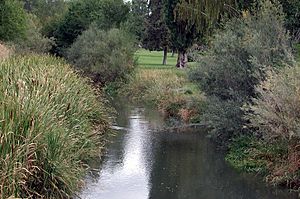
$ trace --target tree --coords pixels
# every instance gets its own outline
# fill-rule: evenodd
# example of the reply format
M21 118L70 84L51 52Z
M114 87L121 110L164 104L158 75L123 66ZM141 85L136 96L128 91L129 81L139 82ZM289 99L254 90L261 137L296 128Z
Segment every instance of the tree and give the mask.
M284 14L286 15L285 18L285 26L289 31L292 37L292 38L298 42L300 42L300 1L298 0L273 0L274 3L278 2L282 5ZM247 10L252 8L250 7L256 4L260 2L256 0L237 0L237 7L242 10Z
M67 12L68 6L70 3L69 1L61 0L50 0L52 1L46 0L23 0L25 10L35 15L40 19L40 23L41 23L43 27L47 28L48 25L54 22L51 21L55 20L63 15Z
M283 10L286 15L286 20L285 24L286 28L290 31L291 36L297 41L300 42L300 1L298 0L280 0L281 3L283 7Z
M146 49L153 50L164 50L163 65L165 65L167 60L167 55L169 44L169 38L170 36L168 28L166 24L165 18L163 14L163 4L161 0L150 0L149 7L150 13L148 17L147 18L146 25L145 36L143 40L143 45Z
M143 37L144 37L145 28L146 23L146 19L149 13L148 4L148 0L132 0L132 2L130 6L131 9L129 14L128 19L123 25L123 29L126 29L127 31L132 33L136 37L137 41L141 42Z
M12 41L21 38L25 37L26 27L26 14L22 7L22 6L19 1L13 0L3 0L1 1L0 2L0 40L7 41Z
M60 0L50 0L52 1L46 0L22 0L24 3L24 8L29 12L31 12L39 17L43 19L45 19L50 16L52 16L58 13L65 11L68 1Z
M282 11L282 7L277 3L273 4L268 0L261 2L253 13L248 12L244 12L243 17L232 19L225 24L223 31L219 31L214 37L210 45L211 47L205 54L200 57L198 64L190 73L190 78L199 85L208 98L207 102L208 104L202 118L207 121L212 130L211 133L222 140L226 140L237 133L241 133L247 131L243 127L247 122L244 117L244 112L242 108L245 103L251 103L253 97L259 96L254 87L267 78L267 71L273 69L276 71L286 66L294 66L295 62L293 57L288 35L284 26L284 15Z
M170 30L171 34L171 41L174 46L178 51L177 67L184 68L187 62L187 50L193 43L196 38L205 35L209 27L216 22L219 18L221 13L223 12L225 3L232 1L230 0L165 0L165 12L167 24Z
M89 29L83 32L67 51L67 59L75 66L87 74L91 76L94 82L102 84L102 85L126 78L126 77L134 68L133 64L134 60L133 60L135 49L133 40L132 35L123 30L113 28L108 31L104 31L97 28L98 27L91 26Z
M118 28L122 22L126 20L129 11L129 7L121 0L80 0L71 3L68 11L54 32L49 36L53 36L56 40L57 48L52 52L59 55L63 55L64 50L69 47L75 40L83 31L88 29L92 23L95 23L100 29L107 30L114 27Z

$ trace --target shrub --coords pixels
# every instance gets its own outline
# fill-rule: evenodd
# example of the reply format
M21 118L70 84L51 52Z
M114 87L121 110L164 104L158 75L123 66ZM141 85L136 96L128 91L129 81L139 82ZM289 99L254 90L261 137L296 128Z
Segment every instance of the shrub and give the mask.
M214 139L221 144L227 144L231 137L240 133L243 132L244 121L242 117L244 112L240 108L241 102L230 100L225 101L213 96L209 96L207 100L203 114L201 118L207 125L210 130L210 136Z
M129 12L129 7L121 0L79 0L71 3L67 12L60 22L57 24L58 26L50 36L53 36L56 40L57 47L54 51L60 55L64 55L64 50L70 47L79 35L84 31L88 29L93 22L97 24L100 29L107 30L113 28L119 28L121 23L125 21L127 16Z
M16 0L4 0L0 1L0 40L5 41L12 41L19 38L23 38L25 36L26 26L26 16L25 11L24 11L20 2Z
M213 122L216 118L219 122L211 124L212 129L222 129L222 133L229 133L229 137L232 132L231 129L238 130L243 122L242 118L243 114L239 109L243 103L247 102L256 95L255 87L260 81L265 79L265 71L271 67L279 69L287 65L293 65L294 61L291 48L289 45L289 37L284 28L284 17L281 6L269 2L271 1L265 1L260 6L256 14L251 15L245 11L242 19L233 19L225 25L224 30L215 35L209 51L199 59L199 66L190 72L190 78L198 83L202 90L210 96L218 98L220 112L216 111L216 107L210 106L207 108L213 108L214 111L207 110ZM230 105L230 111L234 110L239 114L229 114L232 118L224 118L223 112ZM228 123L228 119L236 121L241 121L236 123L232 122Z
M274 161L271 169L271 173L268 177L268 180L274 183L287 185L288 187L297 189L300 187L299 174L300 150L299 151L300 135L300 99L299 101L300 93L300 67L288 67L278 73L272 72L269 73L268 79L256 87L256 90L260 97L253 99L253 104L252 104L245 108L248 112L246 118L251 122L248 126L256 130L257 133L267 140L268 145L272 146L276 145L276 140L283 140L288 149L280 161Z
M300 93L300 67L292 67L290 68L286 68L279 73L270 72L268 79L255 88L259 95L259 98L253 98L253 104L249 106L248 111L247 117L250 121L252 127L258 128L261 133L269 138L275 138L280 137L288 140L291 139L300 139L300 103L299 99Z
M26 14L28 15L27 20L27 27L25 35L25 38L14 41L15 51L19 54L34 52L39 53L48 53L52 47L54 43L54 41L53 40L43 36L41 33L41 30L39 22L36 16L31 14Z
M70 48L67 53L67 57L69 61L73 64L79 69L87 73L93 74L94 80L103 84L115 81L119 79L125 78L134 68L133 57L135 51L134 42L131 36L125 32L121 30L117 29L112 29L108 31L100 30L93 26L89 30L85 31Z
M62 60L51 57L35 56L14 57L0 61L0 102L0 175L0 198L6 198L13 196L19 198L67 198L74 192L85 169L83 163L91 157L98 156L102 145L101 135L107 130L108 122L107 111L103 104L95 94L93 89L88 84L88 80L80 77Z

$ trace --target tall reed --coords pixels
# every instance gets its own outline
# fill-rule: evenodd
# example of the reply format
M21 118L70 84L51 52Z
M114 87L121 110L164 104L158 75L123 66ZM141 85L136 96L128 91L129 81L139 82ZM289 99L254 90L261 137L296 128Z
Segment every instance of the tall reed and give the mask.
M23 57L13 57L0 61L0 198L14 197L31 198L68 198L78 187L80 179L85 169L85 161L91 157L100 154L102 146L102 136L107 130L109 122L104 102L101 98L96 96L94 91L88 84L88 80L81 77L72 70L63 60L49 56L31 55Z

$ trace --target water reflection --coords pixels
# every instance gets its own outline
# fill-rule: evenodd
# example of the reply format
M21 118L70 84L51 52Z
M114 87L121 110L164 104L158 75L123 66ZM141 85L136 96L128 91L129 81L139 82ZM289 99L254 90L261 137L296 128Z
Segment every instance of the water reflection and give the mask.
M162 126L162 121L157 112L151 110L138 108L132 109L129 107L122 106L118 108L120 114L117 121L118 126L127 127L128 131L120 131L112 140L108 147L108 152L102 163L95 164L95 168L101 166L96 178L95 175L88 176L86 180L87 186L80 195L84 199L183 199L261 199L277 199L297 198L296 196L280 190L266 187L259 178L253 176L240 174L235 171L225 163L223 155L216 150L212 143L206 138L204 133L199 130L195 132L176 133L172 132L159 133L153 130Z
M98 198L119 198L148 198L148 172L147 163L144 155L146 152L144 146L147 146L147 140L148 122L140 115L141 109L135 109L130 114L128 128L129 132L121 132L113 138L114 142L111 143L107 156L100 171L99 177L96 182L92 182L92 179L87 179L88 186L83 192L81 197L93 199Z
M277 199L297 198L284 191L266 187L262 180L256 177L249 175L243 175L238 173L226 164L224 160L224 156L220 153L216 151L212 143L200 132L197 133L187 132L184 134L160 134L159 147L155 149L155 161L152 168L150 181L152 185L149 198L154 199L166 198L179 199Z

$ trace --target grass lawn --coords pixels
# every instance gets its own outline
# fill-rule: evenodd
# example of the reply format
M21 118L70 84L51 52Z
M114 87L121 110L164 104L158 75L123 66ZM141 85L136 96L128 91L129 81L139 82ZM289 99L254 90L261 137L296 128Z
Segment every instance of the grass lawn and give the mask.
M172 71L173 74L179 76L177 77L182 77L187 80L187 70L185 69L180 69L176 67L177 59L177 54L175 54L172 58L172 53L168 53L167 61L167 65L162 65L163 57L163 51L151 51L143 49L139 49L135 54L135 56L138 60L138 70L149 69L153 70L157 70ZM187 67L191 66L195 66L197 64L194 62L189 62ZM194 85L187 81L187 86L193 88L191 87L195 87Z
M142 49L143 50L138 50L135 55L138 59L138 62L139 68L154 69L171 69L176 68L177 54L174 55L174 57L172 57L172 53L168 53L167 64L168 65L162 65L163 57L163 52L161 51L150 51Z
M150 51L143 49L139 50L138 50L135 55L138 60L138 62L139 68L152 69L177 69L176 66L177 58L177 54L173 54L175 55L172 58L172 53L168 53L167 61L167 65L162 65L163 57L163 51ZM194 66L195 64L195 62L190 62L189 61L188 66Z
M199 93L200 92L197 86L193 83L188 80L187 71L186 69L180 69L176 67L177 58L177 54L175 54L172 58L172 53L168 53L167 61L167 65L162 65L163 57L163 51L151 51L143 49L139 49L135 54L135 56L138 60L138 70L146 70L150 69L151 71L156 72L156 70L160 70L162 73L162 70L170 75L170 74L184 79L185 80L184 87L180 89L189 90L193 92ZM188 66L195 66L196 62L190 62L189 61Z

